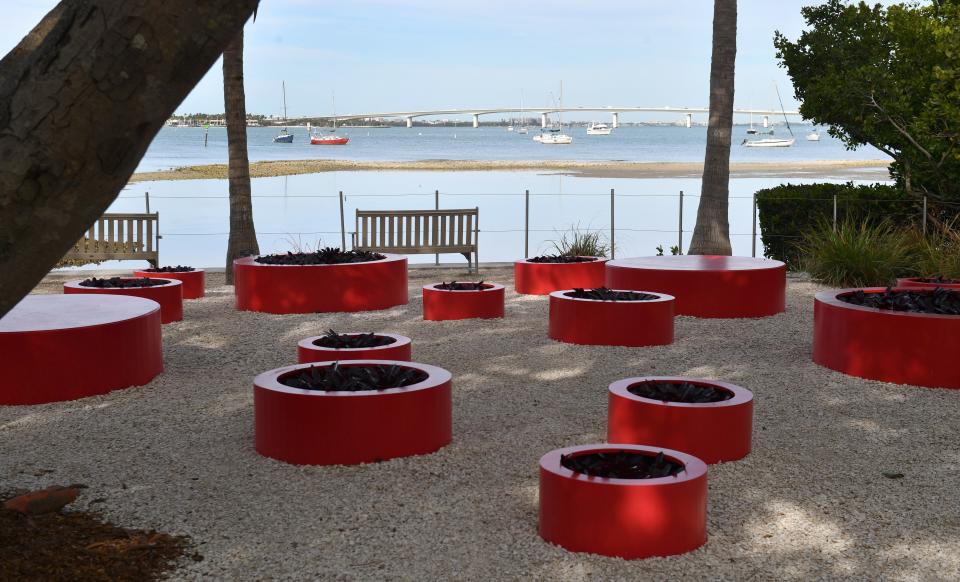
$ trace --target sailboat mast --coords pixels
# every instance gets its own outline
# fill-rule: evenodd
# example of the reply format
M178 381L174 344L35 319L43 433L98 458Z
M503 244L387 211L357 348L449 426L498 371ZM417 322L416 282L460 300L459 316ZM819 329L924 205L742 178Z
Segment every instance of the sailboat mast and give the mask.
M285 96L285 81L282 81L282 90L283 102L284 120L286 123L287 115L287 108Z
M781 111L789 132L792 137L793 135L792 130L790 126L789 122L786 116L781 96L778 87L775 83L775 87L779 102L781 107Z
M558 113L559 117L559 124L560 130L562 133L563 125L562 116L563 110L562 112L563 106L563 82L561 79L560 83L559 102L559 109Z

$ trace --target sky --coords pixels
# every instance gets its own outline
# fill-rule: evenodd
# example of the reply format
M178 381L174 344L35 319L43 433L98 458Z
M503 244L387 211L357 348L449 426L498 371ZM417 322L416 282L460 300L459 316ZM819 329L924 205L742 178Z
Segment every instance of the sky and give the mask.
M708 96L713 0L549 0L485 0L479 3L450 0L355 0L347 2L316 0L262 0L257 18L245 27L245 70L247 111L274 116L282 113L281 82L285 82L289 116L329 115L335 99L337 113L483 107L518 107L523 94L525 107L546 106L554 101L563 80L565 106L707 107ZM794 40L805 26L799 9L812 0L739 0L736 108L777 109L775 83L788 110L797 107L786 71L778 67L772 40L775 29ZM0 22L0 55L9 51L55 4L55 0L4 0L4 17ZM219 60L178 108L178 113L223 111L222 72ZM630 119L665 118L672 121L676 114L630 115Z

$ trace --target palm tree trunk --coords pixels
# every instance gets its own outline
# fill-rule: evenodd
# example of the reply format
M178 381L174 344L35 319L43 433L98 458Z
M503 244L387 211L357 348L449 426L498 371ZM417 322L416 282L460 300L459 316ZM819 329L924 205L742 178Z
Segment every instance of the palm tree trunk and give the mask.
M225 269L226 283L233 284L233 261L239 257L260 254L254 226L248 156L244 82L243 71L243 30L232 41L223 52L223 69L225 112L228 142L228 165L230 216L230 227Z
M696 223L689 251L690 254L731 255L728 214L729 198L729 172L734 96L737 20L737 0L714 0L714 11L708 131L701 194Z

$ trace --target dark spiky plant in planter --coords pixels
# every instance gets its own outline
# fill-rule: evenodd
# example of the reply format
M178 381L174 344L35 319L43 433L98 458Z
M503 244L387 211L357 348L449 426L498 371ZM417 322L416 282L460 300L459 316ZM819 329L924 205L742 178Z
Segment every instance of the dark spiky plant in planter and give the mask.
M647 301L659 299L659 295L644 293L633 291L624 291L612 290L604 287L592 289L575 288L573 291L565 293L566 296L578 299L585 299L601 301Z
M938 288L931 290L896 290L889 288L882 292L867 292L860 290L839 295L837 298L841 301L855 305L885 310L904 312L949 315L960 315L960 292L944 288Z
M286 386L309 390L355 392L406 387L426 380L427 374L420 370L398 365L355 365L341 366L337 361L331 365L319 367L311 366L296 373L280 377L279 381Z
M196 270L194 267L178 265L174 266L164 266L160 267L143 269L142 272L159 273L175 273L192 272Z
M169 284L169 280L160 279L115 277L100 279L93 277L82 281L78 284L84 287L107 289L140 288L158 286Z
M544 264L564 264L577 263L594 262L600 259L597 257L560 255L556 254L551 255L543 255L530 258L526 260L531 263Z
M719 402L733 398L733 393L718 387L681 381L669 382L648 381L632 385L628 387L629 392L635 395L650 399L668 402L695 403L706 403Z
M373 333L339 334L334 330L330 329L320 338L312 342L316 345L329 348L345 349L369 348L388 345L397 342L393 337L380 335Z
M284 254L276 254L259 256L255 259L257 263L269 265L323 265L338 264L359 263L384 260L386 256L376 252L357 250L344 251L333 247L326 247L313 252L288 252Z
M435 285L436 289L451 291L481 291L489 287L482 280L477 282L461 282L453 281L449 283L445 282Z
M608 451L576 455L561 455L561 465L573 471L587 475L598 477L626 479L647 479L674 476L683 470L683 465L665 458L663 450L654 455L649 455L641 452L620 450L622 451Z

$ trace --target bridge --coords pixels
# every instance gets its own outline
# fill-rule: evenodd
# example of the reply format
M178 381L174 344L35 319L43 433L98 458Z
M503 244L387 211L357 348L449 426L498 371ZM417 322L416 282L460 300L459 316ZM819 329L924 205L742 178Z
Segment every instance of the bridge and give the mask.
M338 122L347 120L393 118L405 118L407 127L412 127L414 118L444 115L455 115L472 116L474 127L479 127L479 119L481 115L502 114L540 114L542 127L547 127L549 114L564 112L601 112L611 114L613 128L619 127L619 114L624 113L678 113L686 116L686 126L691 128L693 114L708 113L707 108L645 107L626 107L605 106L601 107L574 107L524 108L521 112L520 108L487 108L378 112L354 114L287 118L292 121L311 119L322 117L334 119ZM755 109L734 109L734 115L756 115L762 118L763 127L768 127L770 116L800 116L799 112Z

